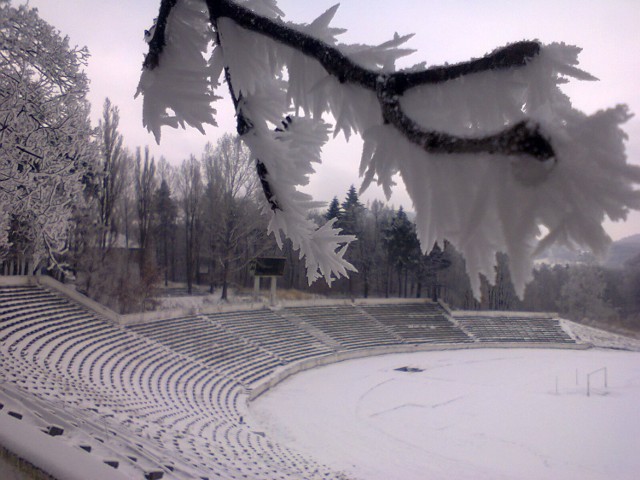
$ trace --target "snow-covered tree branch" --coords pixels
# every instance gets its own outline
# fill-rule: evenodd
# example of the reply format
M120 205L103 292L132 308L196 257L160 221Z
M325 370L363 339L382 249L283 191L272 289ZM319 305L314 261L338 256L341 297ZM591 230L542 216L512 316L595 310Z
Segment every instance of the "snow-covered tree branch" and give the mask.
M378 46L338 44L336 36L344 31L329 25L338 7L333 7L308 24L286 23L274 0L163 0L156 26L149 33L149 47L139 88L144 97L144 123L159 141L161 126L189 125L203 131L203 123L214 124L213 91L224 73L237 112L238 132L250 148L268 203L264 206L271 216L270 230L279 238L283 231L306 258L309 281L343 275L354 268L343 259L344 249L353 237L341 235L331 221L319 229L307 219L307 212L317 204L297 189L306 184L330 131L322 116L329 113L335 120L334 134L360 134L365 141L360 166L364 189L374 180L390 195L394 175L400 173L414 202L419 239L425 249L446 238L465 254L476 293L479 286L478 273L491 274L497 250L510 254L514 282L520 294L531 271L531 253L554 242L583 245L601 252L609 240L601 225L604 218L623 219L630 208L640 208L640 194L633 186L640 181L640 169L626 163L621 125L630 116L623 105L588 116L572 108L570 101L557 86L569 77L587 81L595 78L576 67L579 48L561 44L544 45L526 40L496 50L481 58L458 64L427 68L422 64L398 72L395 61L413 52L403 46L412 37L398 35ZM212 58L204 56L213 40Z

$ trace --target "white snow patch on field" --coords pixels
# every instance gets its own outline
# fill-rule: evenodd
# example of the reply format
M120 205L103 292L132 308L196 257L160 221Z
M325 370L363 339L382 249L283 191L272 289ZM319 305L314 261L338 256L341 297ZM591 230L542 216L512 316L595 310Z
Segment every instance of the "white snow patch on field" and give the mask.
M457 479L637 479L640 471L640 353L600 350L574 351L565 350L487 349L430 352L377 357L350 361L309 371L291 378L251 404L251 414L270 436L337 469L366 480ZM591 396L586 395L586 374L607 366L607 389L604 385L604 371L591 376ZM421 368L423 372L405 373L394 370L404 366Z

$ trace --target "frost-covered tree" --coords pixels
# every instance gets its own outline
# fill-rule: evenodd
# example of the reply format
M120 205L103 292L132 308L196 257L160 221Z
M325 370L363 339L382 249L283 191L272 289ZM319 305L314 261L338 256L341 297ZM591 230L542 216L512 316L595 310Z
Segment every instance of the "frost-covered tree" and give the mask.
M8 1L0 0L0 255L8 251L8 228L19 228L20 232L12 231L14 238L22 238L24 252L32 257L32 271L41 266L65 268L60 262L60 254L66 250L73 202L82 197L82 180L93 153L90 137L92 133L88 117L89 105L85 98L88 90L88 80L82 71L89 55L85 48L70 47L68 39L39 17L36 10L26 6L12 7Z
M588 265L576 265L571 268L568 280L561 288L560 301L560 305L564 312L571 318L581 320L587 318L592 319L605 319L613 313L610 307L606 304L605 297L606 284L604 278L602 269L594 264Z
M100 151L99 167L93 187L95 197L97 201L98 215L101 230L99 246L104 250L114 242L118 234L114 220L117 205L121 200L121 196L125 187L127 153L123 147L123 137L119 130L119 108L112 104L109 98L105 98L103 109L103 114L98 126L98 140Z
M570 78L593 81L593 76L577 68L579 48L563 44L543 45L535 41L521 41L498 49L481 58L457 64L425 68L424 63L401 71L395 68L396 60L412 52L403 45L412 37L398 35L377 46L338 44L337 35L345 31L329 25L338 7L333 7L308 24L286 23L274 0L162 0L156 25L148 33L149 48L138 90L144 95L143 122L159 141L161 126L191 126L203 131L203 124L214 124L213 90L224 76L237 114L237 131L250 148L266 198L265 209L271 217L269 229L281 244L280 234L288 236L305 257L309 282L324 276L328 283L354 269L344 258L345 247L354 237L342 235L332 219L318 229L306 213L317 205L297 188L306 184L330 131L322 116L329 113L335 120L334 134L361 135L364 141L360 167L364 189L374 180L390 195L393 175L399 172L415 205L418 236L424 250L447 238L465 256L474 292L479 293L479 272L491 277L497 251L509 254L513 282L520 295L531 273L532 254L554 243L582 245L600 253L610 240L601 226L605 216L615 220L625 218L630 208L640 208L640 192L634 187L640 180L640 167L627 165L621 126L629 117L626 107L620 106L588 115L576 110L557 86ZM212 57L204 58L212 41Z
M146 267L149 251L149 242L153 210L153 195L156 187L155 168L155 162L154 158L150 156L148 146L144 151L144 159L139 147L136 152L135 171L135 185L138 226L138 236L140 251L140 266L141 272Z
M259 184L251 168L249 149L235 135L225 134L218 141L214 149L211 144L207 144L203 158L203 165L207 183L206 194L207 222L209 241L209 254L216 264L211 266L218 271L222 287L221 300L227 300L230 277L233 271L247 266L250 260L242 246L249 239L254 237L253 233L259 224L256 217L259 215L253 201ZM263 245L255 245L260 249Z
M181 164L177 180L178 188L181 198L180 202L184 219L185 233L185 261L187 281L187 290L190 295L192 293L193 283L196 267L198 252L198 231L203 190L201 163L195 156L191 155L189 159L185 159Z
M516 294L511 277L510 270L510 264L508 256L501 252L497 252L496 257L495 275L493 283L483 275L481 277L481 308L488 310L517 310L521 308L521 303Z
M155 229L156 237L156 245L158 249L158 254L164 275L164 285L168 287L170 259L170 248L175 239L175 235L177 212L177 206L175 201L172 197L172 193L167 179L161 176L161 182L159 187L154 194L154 210L156 221ZM175 252L171 252L171 256L175 256Z

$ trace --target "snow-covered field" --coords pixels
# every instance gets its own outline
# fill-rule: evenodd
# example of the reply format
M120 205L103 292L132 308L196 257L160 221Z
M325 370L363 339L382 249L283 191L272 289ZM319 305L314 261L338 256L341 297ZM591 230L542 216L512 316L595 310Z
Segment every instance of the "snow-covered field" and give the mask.
M251 407L252 420L262 425L270 437L350 475L367 480L410 479L637 479L640 469L640 353L598 349L581 351L509 349L479 349L475 350L455 350L375 357L340 363L299 374L259 398ZM607 387L604 386L604 371L591 375L591 395L587 396L586 374L607 366ZM394 369L406 366L424 370L409 374Z

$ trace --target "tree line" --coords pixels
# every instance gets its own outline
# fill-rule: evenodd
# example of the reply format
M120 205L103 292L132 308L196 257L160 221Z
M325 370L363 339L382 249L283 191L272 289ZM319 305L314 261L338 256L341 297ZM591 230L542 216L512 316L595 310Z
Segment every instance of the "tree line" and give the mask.
M396 209L377 199L364 206L355 187L351 186L342 200L335 196L324 211L315 211L311 218L319 224L335 218L335 227L357 238L345 256L359 271L334 282L330 288L324 282L308 286L304 263L288 240L281 251L272 236L267 235L267 219L262 213L265 201L247 149L237 136L225 133L215 144L208 143L199 157L191 155L175 166L163 158L157 160L145 149L127 150L119 126L119 110L106 98L101 119L92 139L93 156L81 180L84 188L74 203L66 250L58 259L65 269L51 269L54 275L71 277L81 291L119 311L128 312L150 308L161 286L185 285L187 293L205 289L227 300L231 289L249 289L253 283L249 263L256 256L284 256L288 262L279 287L347 298L392 297L441 299L454 308L465 309L557 311L574 319L603 318L628 325L637 322L640 309L640 257L628 263L624 270L607 270L593 263L537 267L522 299L518 298L510 276L508 255L497 254L494 279L481 276L480 298L474 297L464 258L449 241L422 251L413 220L402 206ZM13 251L28 251L28 236L20 235L20 227L12 228Z
M474 296L463 255L447 240L441 245L436 244L424 254L417 237L415 225L402 207L395 210L376 200L366 207L359 202L356 189L351 187L342 202L335 197L324 214L325 218L337 218L337 225L347 231L358 235L358 241L347 254L347 259L358 268L358 273L336 282L331 289L332 293L355 297L423 297L440 298L453 308L467 309L556 312L575 320L611 324L635 330L640 330L640 254L631 259L620 269L609 269L597 264L592 257L586 255L578 262L570 264L540 264L534 269L532 280L527 284L522 299L517 296L511 277L508 254L497 253L493 279L480 275L480 298ZM330 293L325 286L323 293Z
M123 311L144 309L147 302L152 302L158 286L169 286L173 283L186 283L187 293L192 293L195 285L207 285L211 292L219 287L222 299L228 298L229 286L249 282L248 266L250 259L272 248L274 244L265 241L266 225L260 214L258 183L254 174L247 148L234 136L225 133L215 145L208 143L199 158L192 154L176 166L161 158L157 160L145 149L137 148L134 154L124 147L122 135L118 130L119 110L106 99L97 131L98 156L85 180L84 198L76 206L69 247L66 257L77 286L88 295Z

